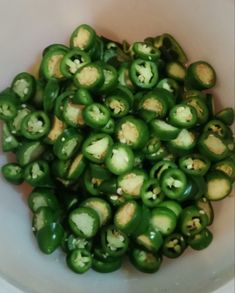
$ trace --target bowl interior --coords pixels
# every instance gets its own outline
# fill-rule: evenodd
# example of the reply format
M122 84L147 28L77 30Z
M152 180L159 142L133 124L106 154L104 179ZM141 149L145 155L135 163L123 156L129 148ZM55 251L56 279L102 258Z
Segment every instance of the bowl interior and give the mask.
M218 82L214 92L218 102L218 106L234 106L234 2L230 0L196 0L180 0L176 1L166 0L129 1L119 0L106 0L94 1L90 0L50 1L45 0L37 1L24 0L11 2L6 0L2 0L0 4L0 27L1 43L0 66L0 89L6 87L18 72L27 71L35 72L38 68L38 64L43 48L52 43L66 43L71 33L76 26L82 23L88 23L95 27L98 33L117 40L125 39L129 41L142 40L147 36L154 36L168 31L177 38L188 54L190 62L198 60L205 60L213 65L218 75ZM18 287L31 292L103 292L154 292L210 292L232 278L234 274L234 197L229 197L222 202L214 204L216 216L212 229L214 236L214 241L208 249L200 252L189 250L179 259L172 261L166 260L158 273L154 275L148 275L137 272L128 265L119 271L109 275L104 275L91 272L81 276L74 274L67 269L64 260L64 256L59 252L48 257L41 254L37 248L31 232L30 214L26 204L27 195L30 191L27 186L15 188L7 184L1 176L0 181L0 274ZM0 165L7 161L6 155L0 152Z

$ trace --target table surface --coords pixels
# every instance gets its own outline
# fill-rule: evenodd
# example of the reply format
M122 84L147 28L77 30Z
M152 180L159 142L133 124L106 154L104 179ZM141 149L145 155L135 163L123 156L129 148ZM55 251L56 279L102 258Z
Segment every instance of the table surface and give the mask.
M4 280L5 279L0 278L0 293L22 293L24 292L20 290L10 284ZM233 293L235 288L234 286L235 282L234 283L235 279L232 280L220 288L213 292L214 293Z

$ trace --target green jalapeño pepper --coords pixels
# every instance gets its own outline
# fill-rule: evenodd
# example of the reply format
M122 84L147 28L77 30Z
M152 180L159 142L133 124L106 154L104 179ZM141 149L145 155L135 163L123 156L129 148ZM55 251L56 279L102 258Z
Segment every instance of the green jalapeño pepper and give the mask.
M50 122L49 118L45 112L40 111L37 111L30 113L24 117L24 118L21 125L21 131L23 136L28 139L32 140L36 140L48 134L50 129Z
M140 99L138 107L140 116L146 121L148 122L154 119L155 118L161 118L165 117L166 114L168 109L168 106L163 94L162 93L161 89L156 89L156 90L149 92L146 94Z
M104 81L104 74L101 66L95 63L90 63L88 64L83 65L85 66L80 67L74 75L74 81L75 85L79 88L82 88L90 90L96 90L100 88L103 85Z
M71 229L76 236L80 236L86 238L90 238L94 236L97 232L100 226L99 217L97 213L92 208L86 207L81 207L74 210L70 213L68 221Z
M63 75L67 78L72 78L75 73L76 73L78 69L82 67L82 66L91 62L91 60L88 54L81 50L77 48L74 48L66 53L62 60L60 65L60 69Z
M22 183L24 179L23 176L23 171L20 165L19 165L15 163L8 163L3 166L1 170L2 172L2 174L7 181L9 182L17 185Z
M73 128L68 128L63 131L57 139L53 147L54 154L61 160L66 160L72 157L76 152L81 145L83 139L80 133Z
M162 262L162 258L161 256L151 252L146 251L145 249L139 248L135 248L131 251L130 260L131 262L135 268L142 272L147 273L155 273L159 269Z
M210 133L215 134L222 138L225 138L227 135L227 127L224 123L219 120L214 119L212 120L211 120L204 126L203 130L206 134L207 132Z
M157 85L157 88L161 88L166 90L172 94L174 96L175 100L179 97L180 93L180 87L178 83L173 79L169 78L165 78L161 80L160 80Z
M73 48L78 48L86 51L92 48L95 43L96 37L96 33L93 28L86 24L81 24L83 25L78 26L73 32L70 38L70 46Z
M114 257L118 257L124 255L128 248L129 240L126 234L114 226L106 226L101 232L101 244L104 251L110 256Z
M173 154L178 155L184 155L190 153L195 146L197 141L196 138L195 134L191 131L189 131L186 129L182 129L179 134L176 138L168 142L168 148Z
M19 73L14 79L11 86L12 89L16 94L19 98L21 102L24 102L30 99L35 94L36 88L36 82L34 77L30 74L26 72L21 72L23 73Z
M79 274L83 274L84 273L90 269L92 264L92 256L90 252L84 249L76 249L67 255L67 264L70 269L74 272Z
M150 136L143 149L138 153L138 157L135 153L135 158L137 162L140 161L140 166L142 162L145 154L146 157L147 156L149 155L150 156L155 153L159 150L161 146L161 142L160 141L156 136L152 135L153 136Z
M26 182L32 186L37 187L51 187L52 185L52 180L50 175L50 171L48 163L46 161L38 160L37 161L30 163L24 168L24 178Z
M171 61L166 64L166 74L168 77L173 79L179 82L183 82L185 78L186 74L186 70L185 66L181 63L176 61Z
M63 109L63 119L66 124L73 127L80 127L84 126L85 122L83 116L83 111L85 107L84 105L74 103L74 101L75 100L68 98L64 100Z
M192 236L200 232L207 226L209 221L205 211L200 209L195 206L189 206L182 210L179 222L179 228L183 235L191 237Z
M115 129L117 139L122 143L127 145L134 149L143 148L147 142L149 137L149 131L147 126L143 120L137 119L132 116L127 116L118 121L118 122L116 126L116 131Z
M179 166L182 171L187 174L194 176L204 176L207 172L209 169L211 164L208 158L202 155L198 154L191 154L189 155L184 156L180 158L179 159Z
M118 177L117 182L118 184L117 193L124 196L125 198L130 199L135 199L140 198L141 192L141 190L148 177L144 170L136 168L123 174Z
M212 133L203 133L200 137L198 141L198 148L201 154L206 156L209 159L216 162L226 158L228 155L229 151L226 144L225 143L221 137L216 134Z
M232 125L234 121L235 116L234 109L229 107L228 107L226 108L225 108L215 114L216 119L220 120L221 121L225 124L228 125Z
M141 218L142 210L140 206L137 202L133 200L128 200L130 201L126 201L123 205L119 207L114 216L114 223L116 228L120 229L120 230L128 235L132 234L137 228L141 221Z
M135 42L132 47L132 49L134 52L137 58L140 58L144 60L151 61L155 61L159 59L160 55L160 51L156 48L150 45L143 42Z
M16 138L11 132L7 124L5 123L4 122L2 129L2 142L1 140L2 148L3 152L7 152L14 151L18 148L19 144L18 140Z
M74 97L73 99L76 104L85 105L85 106L90 105L93 103L93 99L90 93L87 89L81 88L79 89L75 92Z
M11 121L17 114L17 113L19 106L17 98L13 91L4 90L6 91L0 93L0 119L6 121Z
M162 160L153 165L153 166L150 171L150 178L156 179L160 179L161 176L164 171L171 168L177 168L177 165L173 162L165 160Z
M120 268L122 264L122 258L113 258L112 260L106 261L100 260L96 258L93 258L92 263L92 269L98 272L103 273L108 273L113 272L119 269L121 269Z
M163 201L157 206L162 207L169 209L176 215L177 219L178 219L183 209L179 203L173 200L165 200Z
M150 125L153 132L160 140L167 141L171 140L176 138L180 132L180 128L174 126L162 120L158 119L155 119L150 122Z
M67 52L67 49L60 48L57 48L47 51L43 57L41 65L41 70L43 77L44 77L49 80L49 79L58 80L62 80L64 79L64 75L62 73L60 68L62 59L63 59Z
M132 62L130 68L130 77L134 85L135 85L140 88L145 89L150 89L154 87L157 83L158 79L158 71L157 67L155 63L151 61L147 61L142 59L137 59L133 61Z
M216 170L224 172L225 174L229 176L232 182L235 180L235 161L230 159L225 159L223 160L218 162L214 165L212 166L213 170Z
M101 133L97 133L95 134L91 134L83 143L82 148L82 152L85 158L95 163L103 163L107 155L108 151L113 143L113 141L111 137L107 134Z
M211 202L207 198L203 196L203 197L200 198L195 201L195 206L201 210L205 211L206 214L208 218L208 226L212 224L214 219L214 213L213 208Z
M118 82L118 75L117 71L114 67L110 65L105 63L101 63L102 65L104 77L104 81L102 86L99 88L98 92L102 94L108 93L113 90L116 86Z
M187 183L187 179L185 175L181 170L175 168L171 168L164 171L160 179L160 184L162 192L168 197L172 199L179 199L184 192L186 188Z
M36 188L29 194L28 201L28 205L32 212L36 212L39 208L44 207L48 207L53 210L55 210L55 211L59 209L59 203L57 198L55 194L53 189L45 188Z
M141 198L143 202L144 205L151 208L158 206L160 202L162 202L164 198L164 194L161 191L160 184L159 186L159 181L155 179L150 179L144 183L141 189Z
M60 87L59 82L56 80L48 80L45 86L43 93L43 108L45 112L50 112L53 110L55 101L58 95L59 95Z
M108 122L110 118L110 113L108 109L108 108L99 103L93 103L93 104L86 106L84 110L83 111L83 116L85 123L89 126L93 128L100 128L105 126Z
M58 138L63 132L64 131L66 126L65 123L55 116L54 115L50 131L47 136L45 140L46 143L50 144L54 144Z
M176 258L180 256L184 251L186 248L186 241L183 235L182 235L178 233L173 233L165 238L162 250L164 256L168 257L169 258Z
M188 68L187 71L185 81L188 88L199 90L207 89L211 88L215 85L216 81L216 74L214 69L213 69L211 65L203 61L196 61L198 62L191 63Z
M172 233L175 229L177 224L177 218L174 212L171 210L165 207L157 207L152 210L152 214L150 219L150 223L154 230L159 231L164 235L168 235Z
M17 136L21 136L22 134L21 128L22 126L22 122L25 117L29 114L32 113L32 108L29 106L25 104L22 104L18 110L16 115L12 120L8 122L9 130L10 128L11 133Z
M61 244L63 239L64 233L64 231L61 225L57 223L52 223L43 227L37 234L37 240L39 247L42 252L46 254L50 254L54 252Z
M157 252L161 247L163 243L163 239L162 234L158 231L153 230L152 228L148 228L144 233L137 236L136 241L139 245L143 247L149 251L153 252Z
M57 222L58 218L58 214L50 208L48 207L40 207L34 212L32 222L32 230L36 235L38 231L39 231L44 227L49 224L54 223L52 222Z
M209 114L208 108L206 104L202 98L200 97L201 93L199 92L197 95L197 91L189 91L185 93L186 97L186 100L183 102L188 105L189 105L195 109L196 110L197 118L197 123L199 124L203 124L207 122Z
M199 233L192 236L187 239L187 241L190 247L195 250L201 250L207 248L211 243L213 239L213 234L206 228Z
M206 179L207 184L207 188L205 196L210 200L213 201L220 200L224 198L229 195L232 189L232 183L228 175L221 171L212 171L208 173Z
M183 128L191 128L196 125L197 121L197 117L196 110L191 106L183 104L178 104L171 109L169 115L169 119L170 123L176 127Z
M65 240L66 244L65 251L70 251L70 252L74 250L80 249L85 250L83 249L90 251L92 247L92 242L91 240L76 236L72 234L69 235L68 234Z
M111 172L116 175L121 175L129 171L133 168L134 164L134 155L130 147L126 145L117 143L112 145L108 151L105 161L106 166L110 171Z

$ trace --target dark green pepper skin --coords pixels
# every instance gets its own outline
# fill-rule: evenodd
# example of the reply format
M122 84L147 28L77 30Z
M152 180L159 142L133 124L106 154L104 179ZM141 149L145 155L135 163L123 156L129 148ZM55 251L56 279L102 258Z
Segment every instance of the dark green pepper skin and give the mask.
M150 227L148 227L148 229L143 233L137 236L136 241L139 245L143 247L147 250L154 253L155 252L159 251L159 250L163 244L163 237L161 233L161 232L155 230ZM146 244L145 239L147 239L147 243Z
M151 252L147 252L146 250L139 248L134 248L131 252L130 256L130 260L134 267L140 271L146 273L155 273L159 268L162 262L162 257L159 255L155 254Z
M181 170L185 173L189 175L196 176L204 176L207 172L209 169L211 164L209 159L205 156L198 154L190 154L179 158L179 166Z
M59 94L60 90L60 86L58 81L56 80L48 80L45 86L43 94L43 108L45 112L50 112L53 110L55 101Z
M182 211L180 218L179 225L180 230L184 236L192 236L200 232L208 225L209 221L208 217L205 212L206 211L201 210L194 206L189 206Z
M187 244L188 242L189 246L195 250L202 250L208 247L211 243L213 239L213 234L206 228L199 233L192 236L187 239Z
M37 240L39 247L42 252L46 254L50 254L54 252L61 244L63 239L64 233L64 231L61 225L57 223L52 223L48 225L47 225L38 231L37 236Z
M87 89L86 89L81 88L77 90L74 95L74 99L73 99L75 103L87 106L87 105L91 105L94 102L92 97L90 93Z
M23 73L19 73L14 79L11 86L12 90L16 93L21 102L24 102L30 99L34 96L36 89L36 82L34 77L30 74L26 72L21 72ZM23 79L27 84L27 88L26 86L23 92L17 90L17 83L23 82L22 81Z
M90 252L84 249L76 249L67 255L67 259L66 259L68 267L74 272L79 274L83 274L84 273L90 269L92 264L92 256Z
M50 207L46 206L41 206L34 212L32 222L32 230L35 234L47 225L52 223L57 222L59 214L58 215L57 211L52 210Z
M16 96L14 92L13 92L9 89L7 89L0 93L0 119L6 121L11 121L17 114L18 109L19 105L19 101L18 101ZM4 110L7 109L7 111Z
M162 250L163 255L169 258L175 258L179 257L183 253L187 246L186 243L184 236L178 233L173 233L165 238Z
M170 110L169 115L169 119L170 123L176 127L183 128L191 128L196 125L197 121L197 114L195 108L191 107L193 106L182 104L177 104ZM177 112L179 111L178 110L184 109L189 112L190 112L190 119L189 117L185 118L183 117L181 120L181 114Z
M5 164L1 169L2 174L5 179L9 182L13 184L19 185L20 184L24 181L23 173L23 169L16 163L7 163L9 164Z
M203 131L206 133L212 133L217 135L222 138L225 138L227 135L227 126L221 121L216 119L212 119L204 126Z
M3 124L2 133L1 141L2 145L2 151L5 152L15 151L18 147L19 146L19 142L15 136L10 132L10 130L9 126L5 123Z
M107 107L106 107L99 103L93 103L93 104L86 106L84 110L83 111L83 116L85 123L89 126L93 128L100 128L105 126L108 122L110 118L110 113ZM98 117L99 114L95 114L97 113L95 111L102 113L102 117Z
M108 273L113 272L121 268L122 263L122 259L121 257L119 258L115 258L114 260L110 261L103 261L96 258L93 258L92 263L92 269L96 271L96 272L103 273Z
M233 108L228 107L221 110L222 111L217 112L215 116L216 118L217 119L221 121L227 125L231 125L233 124L235 115L234 110Z
M165 78L161 80L160 80L157 85L157 88L162 88L168 91L174 96L175 100L179 97L180 93L180 87L178 83L173 79L169 78Z
M135 85L140 88L145 89L150 89L154 87L157 83L158 79L158 71L157 67L155 63L151 61L146 61L141 59L137 59L133 61L132 62L130 68L130 77L134 85ZM152 76L151 80L146 80L146 77L143 75L141 75L141 69L139 68L147 69ZM139 74L142 78L142 80L139 78Z

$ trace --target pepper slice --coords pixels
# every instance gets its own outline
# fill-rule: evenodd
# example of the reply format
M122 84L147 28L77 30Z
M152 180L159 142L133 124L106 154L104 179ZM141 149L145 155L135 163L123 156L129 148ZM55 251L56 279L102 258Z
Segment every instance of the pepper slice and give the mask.
M31 113L30 113L24 117L24 118L21 125L21 132L24 137L31 140L36 140L48 134L50 129L50 122L49 118L45 112L41 111L36 111Z
M6 123L4 123L2 129L2 134L1 143L3 152L7 152L14 151L18 148L19 144L19 143L16 138L12 135L8 126Z
M207 248L211 243L213 239L213 235L208 229L204 229L199 233L189 237L187 240L189 246L195 250L201 250Z
M104 127L108 122L110 118L110 113L108 109L106 107L99 103L93 103L93 104L86 106L84 110L83 111L83 117L86 124L93 128L97 128Z
M83 116L83 111L85 107L84 105L74 103L74 100L70 98L68 98L64 100L63 107L63 119L67 125L74 127L80 127L84 126L85 122Z
M196 61L198 62L191 63L187 69L187 72L185 80L186 84L187 87L190 88L198 90L208 89L213 87L215 85L216 81L216 75L215 71L210 64L204 61Z
M53 147L54 154L61 160L67 160L73 156L81 145L83 139L81 134L73 128L68 128L63 131L57 139Z
M184 209L183 210L180 216L179 223L179 227L182 234L189 237L199 233L200 232L207 226L209 221L207 216L204 210L199 209L195 206L189 206Z
M87 106L87 105L91 105L93 103L93 99L90 93L87 89L81 88L76 91L73 99L76 104L79 104Z
M113 226L108 226L103 228L101 232L101 243L102 249L109 255L107 256L115 257L119 257L123 255L124 255L128 248L129 243L129 239L126 234L112 225Z
M69 215L68 221L71 229L76 236L80 236L86 238L90 238L94 236L97 232L100 226L99 217L97 213L91 208L87 207L81 207L72 211Z
M49 79L56 80L63 80L64 78L60 68L62 59L63 59L67 52L67 49L61 48L54 48L50 50L49 50L44 54L40 68L43 76L44 77L49 80Z
M205 156L211 160L212 161L216 162L226 158L228 155L229 151L226 144L225 143L222 138L217 135L213 133L203 133L200 137L198 141L198 148L201 154Z
M100 88L103 84L104 82L104 74L101 66L96 63L91 63L87 64L83 65L85 66L80 67L74 75L74 79L73 79L75 84L78 88L82 88L90 90L96 90Z
M128 62L124 63L122 63L118 71L118 81L120 85L124 86L133 91L134 91L136 87L133 83L130 77L130 63Z
M161 80L160 80L157 85L157 88L161 88L168 91L169 92L173 95L176 100L179 97L181 89L180 88L179 84L173 79L169 78L165 78Z
M177 224L177 218L174 212L171 210L167 208L163 207L157 207L152 210L152 215L150 219L150 223L154 230L159 231L164 235L168 235L172 233L175 229Z
M108 93L115 88L118 82L118 75L117 71L114 67L110 65L105 63L101 63L102 65L103 72L104 76L104 80L103 85L99 88L98 92L103 94Z
M73 32L70 38L70 46L73 48L78 48L86 51L93 47L94 43L95 45L96 37L96 33L92 27L86 24L81 24L83 25L78 26Z
M186 248L186 241L183 235L182 235L178 233L173 233L165 238L162 250L163 255L169 258L175 258L179 257L183 253Z
M161 142L160 141L156 136L152 135L153 136L150 136L142 151L144 151L137 154L139 155L138 157L135 153L135 158L137 161L137 163L139 158L140 162L141 163L142 163L144 155L149 156L150 154L150 156L155 153L159 150L161 146ZM136 158L137 156L137 160Z
M161 256L156 254L156 253L149 252L144 249L138 248L134 248L131 252L130 256L130 260L134 267L140 271L146 273L155 273L159 269L162 262L162 258Z
M168 169L171 168L177 168L177 165L173 162L165 160L162 160L153 165L153 166L150 171L150 178L156 179L160 179L163 172Z
M152 228L148 228L146 232L145 230L145 233L141 234L138 236L137 235L136 241L138 244L146 249L151 252L157 252L161 247L163 243L163 239L162 234L158 231L153 230Z
M132 49L137 58L140 58L144 60L151 61L155 61L159 59L160 55L160 51L156 48L151 45L144 42L136 42L132 45Z
M85 158L95 163L102 163L106 160L107 154L113 143L112 139L109 135L101 133L96 133L98 134L91 134L83 143L82 148L82 152Z
M18 103L15 93L10 90L6 89L6 90L0 93L0 119L6 121L10 121L16 117L18 109Z
M69 268L74 272L80 274L82 274L86 272L91 268L92 264L92 256L90 252L84 249L76 249L67 255L66 261Z
M90 251L92 246L92 241L88 239L85 239L81 237L76 236L72 234L69 235L68 234L65 240L66 242L66 248L65 246L66 251L70 251L70 252L78 249L79 250L85 250Z
M143 120L137 119L132 116L127 116L123 118L117 123L115 131L117 139L122 143L127 145L134 149L136 149L143 148L147 142L149 137L149 131L147 126Z
M116 227L128 235L132 234L135 231L139 224L141 220L141 208L137 202L133 200L128 200L120 207L119 207L114 216L114 221L115 227Z
M54 116L53 119L52 125L50 131L47 136L45 140L46 143L50 144L54 144L58 138L63 132L64 131L66 126L64 122L57 118L57 116Z
M161 189L164 194L171 199L176 199L176 200L180 198L186 189L187 185L187 179L185 175L181 170L175 168L171 168L164 171L160 179L160 183Z
M80 207L88 207L92 209L97 213L99 217L99 221L101 226L105 225L110 221L111 217L112 214L110 205L103 199L102 198L90 197L81 203Z
M224 172L218 171L210 171L212 172L208 173L206 178L207 184L207 188L205 196L210 200L213 201L221 200L229 195L232 189L232 184L230 178Z
M133 168L134 164L134 155L130 147L126 145L118 143L112 145L108 151L105 161L106 166L110 171L111 172L116 175L121 175L129 171Z
M185 155L189 153L190 153L195 146L197 142L195 135L192 131L188 131L187 129L182 129L179 134L176 138L168 142L168 147L170 151L174 154L179 155Z
M196 125L197 121L197 115L196 111L192 106L184 104L180 104L176 105L170 110L169 115L169 122L176 127L183 128L191 128Z
M158 180L154 179L149 179L151 180L146 181L142 186L140 194L141 194L141 198L143 202L144 205L151 208L158 206L163 200L164 199L164 195L161 191L160 185Z
M207 172L209 169L211 164L209 160L207 157L199 154L191 154L189 155L184 156L180 158L179 159L179 166L182 171L187 174L194 176L204 176Z
M155 118L162 118L166 115L168 108L167 102L166 101L164 97L164 93L160 89L156 89L153 91L149 92L142 97L139 103L138 107L140 116L146 121L148 122L154 119Z
M235 116L234 109L229 107L225 108L216 113L215 116L217 119L221 121L227 125L232 125L234 121Z
M205 197L202 197L200 198L195 201L195 206L201 210L205 211L206 214L208 218L208 226L212 224L214 219L214 213L212 205L210 201Z
M177 61L171 61L166 64L166 69L165 67L166 73L166 74L168 77L173 79L179 82L183 82L185 78L186 74L186 70L185 66L181 63Z
M27 201L28 201L28 205L32 212L36 212L39 208L43 207L47 207L55 211L59 209L59 203L57 198L55 194L53 189L45 188L35 188L29 195Z
M110 273L115 271L121 268L122 262L122 258L115 258L112 260L106 261L100 260L96 258L93 258L92 263L92 269L98 272L103 273Z
M226 125L222 122L220 120L212 119L204 126L203 131L206 133L210 133L215 134L222 138L224 138L226 137L228 133L228 129Z
M142 59L137 59L133 61L132 62L130 66L130 78L134 85L135 85L140 88L146 89L150 89L154 87L157 83L158 79L158 71L157 67L155 63L151 61L147 61Z
M30 74L26 72L24 72L17 74L17 75L14 79L11 86L12 89L16 94L19 98L21 102L24 102L32 98L35 93L36 89L36 82L34 77Z
M20 108L19 108L15 117L10 121L8 123L11 133L17 135L17 136L21 136L22 134L21 128L23 119L29 114L33 111L32 110L31 107L25 104L22 104Z
M57 221L58 220L58 216L55 211L48 207L45 206L43 207L44 206L40 207L34 212L32 222L32 230L36 235L43 227L47 226L47 225Z
M130 199L136 199L140 198L141 194L141 190L148 177L144 170L140 169L132 169L132 170L127 172L127 173L120 175L117 180L117 184L118 188L117 189L117 193L124 196L125 198Z
M9 182L13 184L14 184L18 185L22 183L24 179L23 175L23 171L20 165L19 165L15 163L7 163L9 164L5 164L1 169L2 174L5 179Z
M67 52L61 61L60 65L60 69L63 75L67 78L72 78L75 73L76 73L78 69L82 67L82 66L91 62L91 60L89 55L83 51L77 48L73 48L73 49Z
M47 162L42 160L37 160L37 161L30 163L24 168L24 178L27 183L34 187L50 187L53 185L52 180L50 174L50 170L49 166Z
M180 128L178 128L162 120L158 119L155 119L150 122L150 126L153 132L160 140L167 141L174 139L178 136L180 132Z
M46 254L50 254L54 252L61 244L64 236L64 231L61 225L57 223L52 223L48 225L47 225L41 229L40 230L37 234L37 240L39 247L42 252Z
M41 142L37 141L31 141L29 142L25 142L21 144L16 153L16 159L20 166L24 166L33 161L39 158L45 150L45 147Z
M212 167L213 170L216 170L224 172L225 174L229 176L232 182L235 180L235 164L234 160L226 159L223 160L218 162L214 165Z
M173 200L164 200L163 202L159 203L158 207L163 207L169 209L175 214L178 219L183 209L179 203Z

